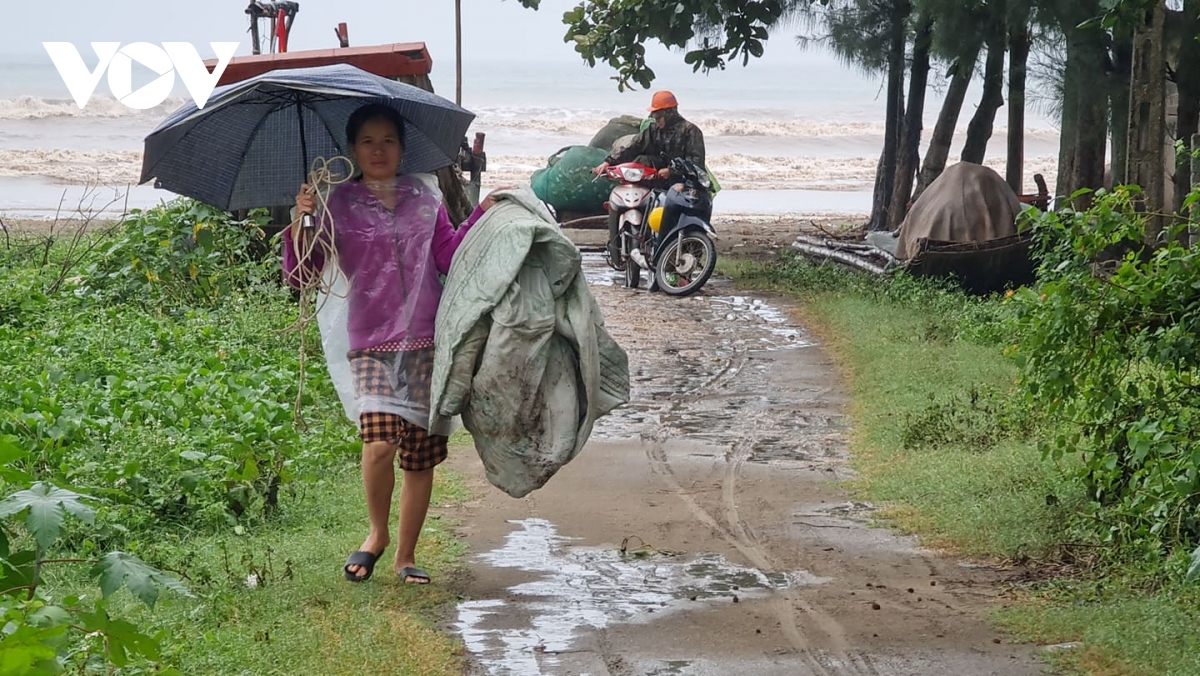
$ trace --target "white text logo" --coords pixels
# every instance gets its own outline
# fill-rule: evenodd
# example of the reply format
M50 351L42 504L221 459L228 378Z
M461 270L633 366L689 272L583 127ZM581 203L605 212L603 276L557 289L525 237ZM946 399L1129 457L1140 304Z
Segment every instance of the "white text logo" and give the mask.
M182 79L198 108L203 108L239 45L235 42L215 42L210 44L219 62L210 74L195 47L185 42L164 42L161 47L145 42L131 43L123 47L117 42L93 42L91 45L99 60L95 70L89 71L75 46L66 42L43 42L44 46L78 106L84 108L107 69L109 87L114 97L130 108L144 110L160 105L174 89L176 73ZM132 91L132 67L134 60L160 76L136 91Z

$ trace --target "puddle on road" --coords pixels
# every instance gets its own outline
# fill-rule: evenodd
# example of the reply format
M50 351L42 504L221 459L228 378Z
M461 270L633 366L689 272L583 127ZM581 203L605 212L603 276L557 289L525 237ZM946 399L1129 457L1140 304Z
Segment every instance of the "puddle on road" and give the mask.
M616 286L623 283L623 274L617 272L608 266L603 253L596 252L581 252L582 268L586 281L593 286Z
M632 439L665 427L696 441L721 447L752 440L748 459L753 462L810 463L838 462L843 453L838 435L842 416L836 405L829 406L832 384L826 370L809 366L801 349L817 345L786 311L763 299L733 294L718 285L690 298L672 298L643 291L624 298L622 276L608 268L600 254L584 254L584 272L594 287L602 300L616 292L623 312L639 313L608 321L616 337L630 353L632 401L597 422L593 436L604 439Z
M734 593L747 600L763 596L771 590L827 582L804 571L768 574L733 565L717 554L707 554L692 558L657 555L647 557L623 556L615 549L576 546L547 520L533 518L512 522L518 527L507 537L505 546L477 557L494 568L512 568L539 575L537 579L508 588L509 600L493 599L466 602L459 605L457 626L467 648L489 675L500 676L541 674L543 667L552 671L559 663L556 654L570 651L578 634L587 629L603 629L617 623L643 622L716 600L728 601ZM686 665L663 665L679 669ZM679 673L669 670L658 673Z
M790 325L790 320L783 312L761 299L739 296L713 297L714 308L718 314L725 309L722 319L735 325L735 331L739 328L736 323L749 322L759 324L759 330L764 330L775 337L784 339L784 343L780 346L777 341L771 341L765 337L760 337L760 341L776 347L805 347L815 345L804 338L802 331L797 327Z

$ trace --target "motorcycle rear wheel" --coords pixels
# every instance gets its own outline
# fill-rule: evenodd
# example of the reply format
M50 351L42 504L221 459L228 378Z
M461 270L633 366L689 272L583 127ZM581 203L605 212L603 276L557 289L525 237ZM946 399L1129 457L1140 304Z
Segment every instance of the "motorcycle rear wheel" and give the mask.
M661 254L655 267L655 275L659 288L668 295L681 297L690 295L701 289L714 272L716 263L716 252L714 243L706 234L692 231L675 238Z

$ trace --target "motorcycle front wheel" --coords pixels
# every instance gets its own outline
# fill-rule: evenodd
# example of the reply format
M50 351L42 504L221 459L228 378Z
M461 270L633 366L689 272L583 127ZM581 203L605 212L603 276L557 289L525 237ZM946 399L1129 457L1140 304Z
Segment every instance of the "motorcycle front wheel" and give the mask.
M627 258L625 264L625 282L627 287L631 289L638 289L640 285L641 269L631 258Z
M661 254L655 267L655 277L660 289L669 295L676 296L686 296L696 292L707 282L715 269L716 261L716 247L708 236L700 232L692 231L676 237Z
M641 268L633 259L631 255L624 255L624 263L625 283L628 288L633 289L639 288L641 276ZM636 239L630 234L624 234L624 243L627 251L632 251L637 247L638 243Z

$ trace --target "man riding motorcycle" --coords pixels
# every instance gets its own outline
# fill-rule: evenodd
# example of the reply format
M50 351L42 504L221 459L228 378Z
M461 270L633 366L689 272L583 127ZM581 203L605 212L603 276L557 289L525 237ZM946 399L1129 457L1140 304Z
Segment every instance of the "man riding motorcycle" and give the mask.
M649 111L654 124L645 128L627 147L606 157L604 162L592 171L599 177L612 165L633 161L659 169L659 179L667 180L671 179L669 165L674 158L683 158L705 167L705 149L702 131L679 114L676 97L670 91L658 91L653 96ZM610 212L608 217L609 251L614 261L619 257L620 245L618 239L619 218L617 212Z

